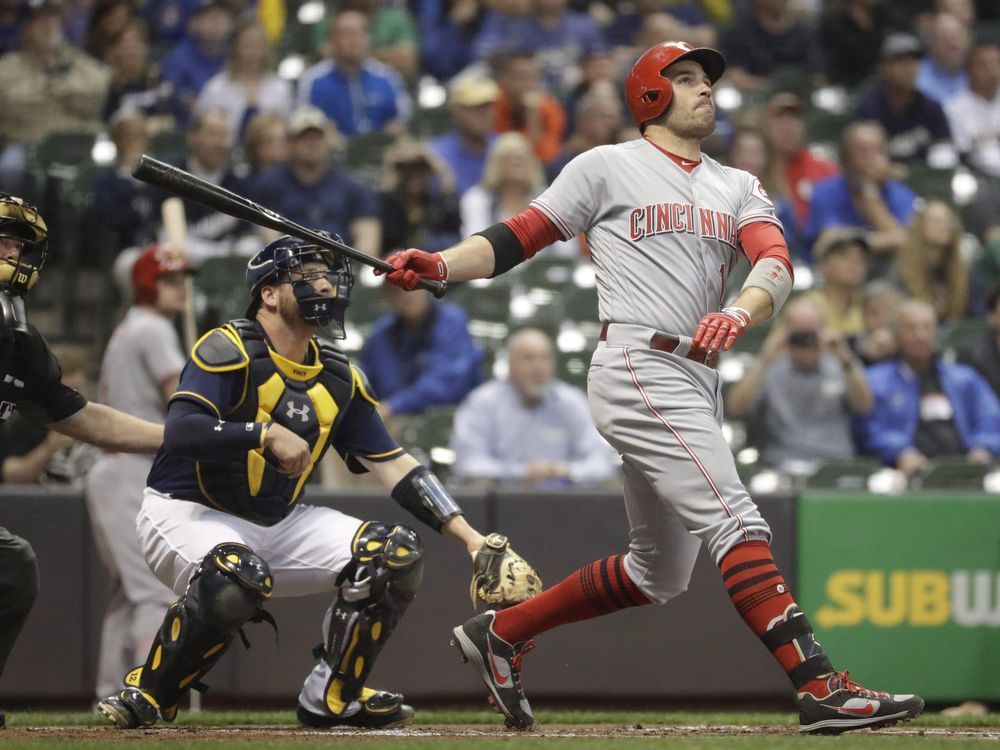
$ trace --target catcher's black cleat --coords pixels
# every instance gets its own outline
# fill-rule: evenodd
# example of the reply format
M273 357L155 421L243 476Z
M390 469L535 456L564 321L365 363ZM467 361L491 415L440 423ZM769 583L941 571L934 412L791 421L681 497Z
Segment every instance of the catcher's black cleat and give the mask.
M403 703L404 695L385 691L376 691L365 688L362 693L361 708L355 713L345 717L331 714L318 714L308 710L300 704L297 710L298 721L304 726L316 728L349 727L375 729L383 729L403 727L411 723L414 715L413 707Z
M451 644L461 650L463 661L470 662L478 669L483 680L493 696L496 707L504 714L506 727L528 730L534 723L532 711L521 686L520 665L522 656L533 648L533 641L527 641L513 645L500 638L493 630L492 626L496 613L491 609L468 620L464 625L454 628Z
M147 728L153 726L159 717L158 709L155 703L146 693L135 687L126 687L118 694L102 699L96 706L97 711L106 717L117 727L121 729Z
M846 671L831 673L820 691L803 691L798 694L800 709L800 731L804 733L835 734L862 728L875 729L916 718L924 709L924 700L916 695L893 695L885 692L869 690L851 681Z

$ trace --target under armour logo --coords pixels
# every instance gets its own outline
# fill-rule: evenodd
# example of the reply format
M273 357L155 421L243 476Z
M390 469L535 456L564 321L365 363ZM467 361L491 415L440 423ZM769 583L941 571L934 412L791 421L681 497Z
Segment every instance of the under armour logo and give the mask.
M319 311L326 311L327 307L327 303L321 303L317 304L316 309Z
M310 408L308 404L304 404L301 409L297 409L293 401L289 401L286 405L286 417L291 420L296 416L299 416L302 422L307 422L310 411Z
M222 419L218 420L218 424L213 428L215 432L220 432L223 430L224 422Z
M23 381L9 374L6 374L4 380L4 384L13 384L15 388L21 388L23 389L25 385Z

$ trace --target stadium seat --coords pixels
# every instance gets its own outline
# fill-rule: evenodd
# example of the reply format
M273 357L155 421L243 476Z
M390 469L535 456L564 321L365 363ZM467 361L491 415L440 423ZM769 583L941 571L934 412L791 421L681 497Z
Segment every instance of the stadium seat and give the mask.
M410 132L416 137L423 139L431 139L449 132L453 128L454 124L450 108L446 106L428 108L417 108L410 123Z
M561 380L586 391L587 383L587 375L592 354L589 350L582 352L557 352L556 361L556 377Z
M198 331L203 332L228 320L245 316L248 300L247 290L242 281L246 272L246 258L239 256L225 256L206 259L199 268L194 278L195 289L204 296L205 304L199 311L199 320Z
M507 323L510 316L511 289L507 286L493 283L488 286L476 286L466 283L450 287L445 297L446 300L462 307L471 319L493 323Z
M940 457L931 460L921 475L914 478L911 484L914 488L926 490L982 490L984 480L989 468L986 464L970 462L963 457Z
M811 489L866 490L868 478L881 468L880 463L875 459L864 457L856 457L847 459L831 459L826 461L811 475L806 480L806 486Z
M422 458L426 457L427 464L440 478L446 478L452 461L442 459L448 456L455 411L455 407L434 407L421 414L409 418L399 431L399 443L409 451L417 453Z
M924 199L940 199L949 203L953 202L952 182L954 175L954 169L937 169L922 165L909 165L905 183L920 197Z
M942 325L939 338L942 349L947 350L953 350L963 343L971 338L975 338L989 330L989 325L986 320L978 319L965 319Z

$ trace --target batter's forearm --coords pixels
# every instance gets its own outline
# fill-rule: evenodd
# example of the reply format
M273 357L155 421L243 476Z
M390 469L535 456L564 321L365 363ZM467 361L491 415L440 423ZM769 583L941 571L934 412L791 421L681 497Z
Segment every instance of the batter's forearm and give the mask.
M757 323L769 319L773 313L773 309L771 297L765 290L758 287L749 286L744 288L736 299L729 306L740 308L748 312L752 323Z
M458 282L476 279L488 278L493 274L495 257L492 245L483 235L472 235L456 245L442 252L443 257L448 268L448 282Z

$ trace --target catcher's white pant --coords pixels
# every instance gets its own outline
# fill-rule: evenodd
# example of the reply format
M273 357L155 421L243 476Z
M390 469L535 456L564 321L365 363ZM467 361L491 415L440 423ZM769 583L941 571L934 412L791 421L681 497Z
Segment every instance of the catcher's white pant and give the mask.
M177 595L183 594L191 576L207 553L217 544L231 542L244 543L269 564L274 583L273 597L289 597L336 591L336 578L352 557L350 545L362 521L333 509L300 504L295 506L287 517L273 526L261 526L227 513L197 503L169 498L147 486L137 521L138 534L145 559L157 577L173 589ZM325 710L324 694L330 671L325 662L319 661L306 680L299 701L319 714ZM331 607L324 618L323 637L325 642Z
M630 526L630 548L624 562L629 576L651 601L663 604L687 589L700 545L704 544L717 563L734 544L751 540L771 541L770 529L739 478L731 450L722 433L721 381L716 371L680 356L648 348L652 329L636 325L612 324L594 353L588 376L588 398L594 422L602 436L622 455L625 478L625 503Z
M146 564L135 530L135 522L152 459L148 457L123 454L101 454L86 477L86 498L97 549L109 576L109 600L103 619L97 670L96 695L100 699L117 691L123 676L145 658L167 608L174 600L173 593L154 576Z

